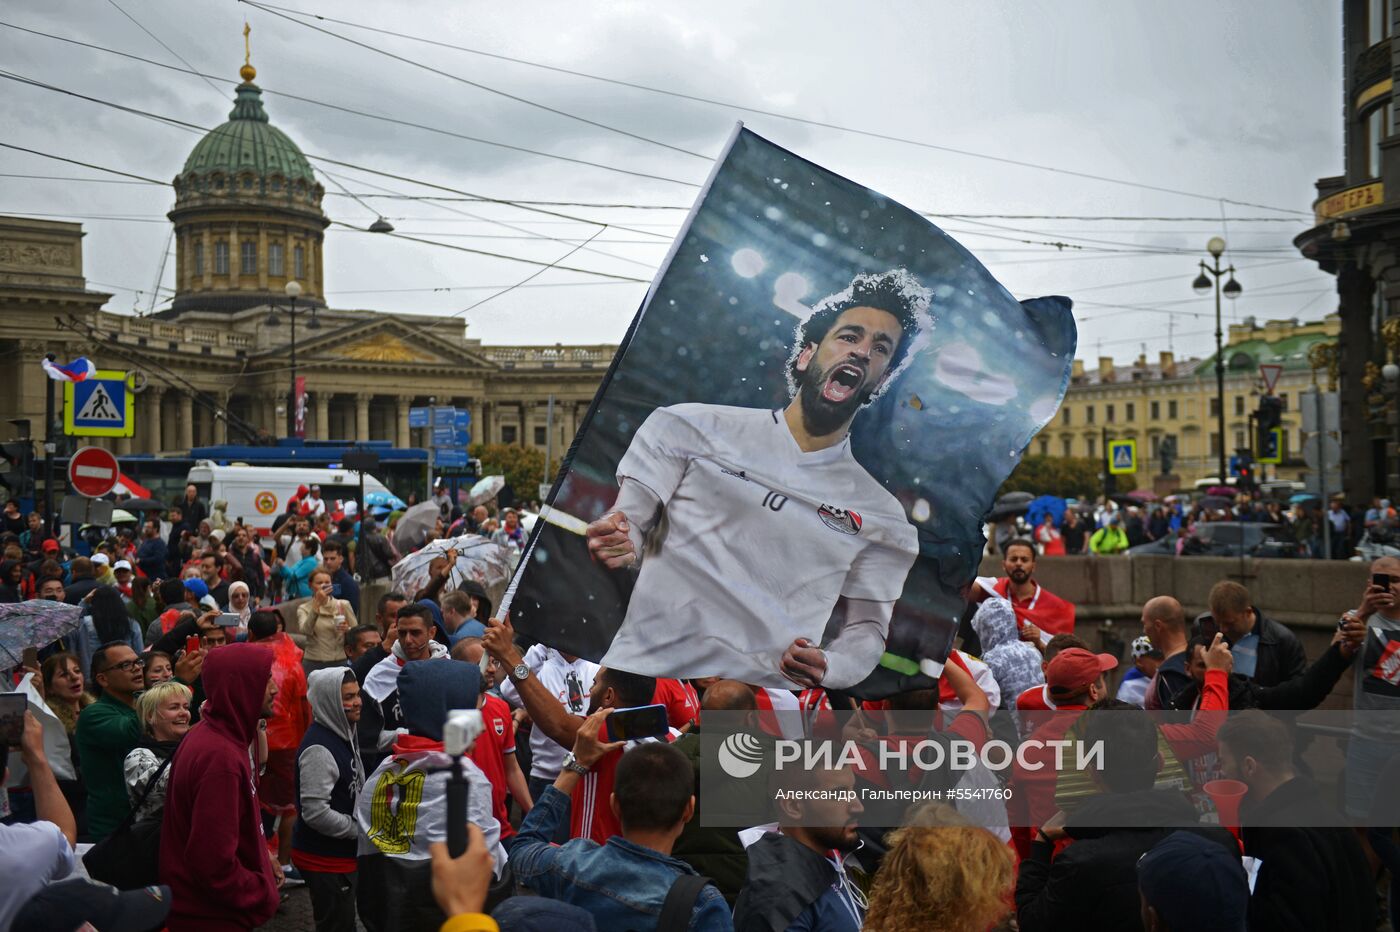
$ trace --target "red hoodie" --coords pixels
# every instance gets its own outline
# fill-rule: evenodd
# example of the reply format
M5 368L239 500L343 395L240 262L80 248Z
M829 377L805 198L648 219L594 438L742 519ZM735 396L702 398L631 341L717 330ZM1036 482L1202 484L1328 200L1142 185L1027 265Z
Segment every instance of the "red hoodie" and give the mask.
M262 829L248 746L254 741L273 662L273 652L253 644L232 644L210 652L203 668L202 679L208 703L202 719L181 742L172 764L164 811L160 851L160 880L171 887L173 904L167 927L172 932L187 930L249 929L270 921L280 903L274 873Z

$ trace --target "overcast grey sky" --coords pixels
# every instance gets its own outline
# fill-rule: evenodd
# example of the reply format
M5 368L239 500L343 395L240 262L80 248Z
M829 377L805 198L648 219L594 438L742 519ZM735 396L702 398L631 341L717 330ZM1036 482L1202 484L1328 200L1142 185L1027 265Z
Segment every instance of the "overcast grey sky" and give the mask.
M549 208L611 226L562 264L650 280L711 162L734 121L915 209L947 214L1036 215L1034 219L935 218L1018 296L1063 293L1075 299L1082 359L1110 353L1122 361L1172 345L1180 355L1209 353L1214 300L1196 298L1189 287L1208 237L1224 232L1245 291L1228 317L1316 319L1336 308L1332 279L1298 256L1289 240L1308 226L1315 179L1341 171L1341 25L1336 3L966 0L959 2L646 3L280 0L295 9L609 78L976 153L1201 195L1170 194L900 143L610 84L326 22L318 26L409 60L399 61L234 0L11 0L0 20L177 65L179 61L123 12L217 83L0 26L4 71L210 128L226 119L243 54L242 21L252 23L253 60L271 119L308 153L489 197L680 208L643 210L586 206ZM0 213L35 212L84 220L86 270L93 287L115 292L112 310L146 309L168 241L169 188L0 177ZM536 271L533 266L333 227L326 236L326 281L333 305L410 313L455 313ZM198 138L179 128L7 80L0 95L0 124L11 143L168 181ZM469 335L495 343L608 342L619 340L647 287L550 269L530 284L463 312ZM552 263L600 228L501 205L368 198L371 209L331 193L324 202L331 217L364 226L380 211L403 233ZM282 97L276 91L671 180L648 179L391 124ZM441 194L425 187L312 160L356 193ZM100 178L112 176L0 149L0 173ZM414 66L411 61L676 148L645 142L532 107ZM1134 218L1111 221L1050 219L1087 214Z

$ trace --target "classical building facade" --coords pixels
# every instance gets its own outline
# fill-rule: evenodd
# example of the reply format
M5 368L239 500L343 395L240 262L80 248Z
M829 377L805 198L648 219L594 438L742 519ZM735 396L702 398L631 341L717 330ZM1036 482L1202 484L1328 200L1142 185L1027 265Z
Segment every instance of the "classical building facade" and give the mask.
M1359 501L1374 496L1400 497L1400 414L1397 410L1400 376L1396 355L1400 353L1400 135L1395 133L1394 94L1400 71L1400 41L1394 39L1396 12L1395 0L1343 0L1344 173L1317 180L1314 226L1293 240L1302 253L1337 278L1341 328L1335 351L1340 394L1343 480L1349 496Z
M1087 370L1081 360L1074 361L1070 386L1059 412L1032 442L1028 452L1051 456L1102 457L1104 439L1133 439L1137 443L1139 466L1137 486L1150 488L1162 470L1161 446L1170 438L1176 450L1172 472L1178 486L1187 487L1218 472L1217 390L1213 355L1205 359L1175 359L1171 352L1161 352L1154 362L1142 354L1129 365L1119 367L1111 357L1100 357L1097 369ZM1262 389L1259 367L1262 363L1284 367L1274 391L1282 400L1283 462L1270 471L1279 478L1299 479L1306 467L1299 456L1302 446L1300 396L1314 384L1308 350L1335 339L1341 323L1335 314L1320 322L1303 323L1287 320L1231 324L1225 352L1226 455L1251 446L1249 417L1257 408Z
M86 289L82 263L83 228L78 224L0 217L0 435L19 436L4 420L29 419L35 437L42 435L46 378L38 363L50 351L63 361L86 355L100 368L139 371L145 387L136 395L135 437L98 441L120 454L184 451L200 446L288 435L291 364L289 281L298 282L296 372L306 380L306 439L386 440L400 446L428 446L428 438L408 425L408 408L433 403L472 411L472 440L552 448L557 458L567 449L615 351L614 345L486 346L469 336L460 317L387 314L371 310L327 308L324 298L322 188L297 145L269 123L251 67L245 65L231 118L198 142L174 181L175 297L170 310L140 318L103 310L111 295Z

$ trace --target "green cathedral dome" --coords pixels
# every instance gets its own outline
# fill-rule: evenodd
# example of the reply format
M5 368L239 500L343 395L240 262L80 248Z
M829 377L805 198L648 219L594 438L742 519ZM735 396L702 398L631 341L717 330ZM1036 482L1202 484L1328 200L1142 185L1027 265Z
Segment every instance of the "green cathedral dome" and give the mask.
M249 81L237 87L235 104L228 121L210 132L191 151L181 172L182 176L209 176L219 174L235 177L250 171L262 181L279 176L289 182L302 181L315 184L314 172L299 147L282 131L271 125L261 99L261 90Z

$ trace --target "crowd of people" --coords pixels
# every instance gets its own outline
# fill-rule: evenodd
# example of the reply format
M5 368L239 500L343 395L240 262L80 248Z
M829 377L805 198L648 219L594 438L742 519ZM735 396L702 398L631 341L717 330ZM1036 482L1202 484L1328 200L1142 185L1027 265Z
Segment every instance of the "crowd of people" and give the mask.
M1267 711L1316 708L1351 669L1356 709L1400 712L1397 676L1367 645L1400 636L1400 559L1385 556L1323 653L1310 660L1290 629L1264 616L1238 582L1220 581L1197 619L1168 593L1146 602L1125 671L1075 633L1075 609L1035 582L1036 541L1002 539L1003 575L975 582L961 639L933 685L866 702L839 690L758 688L733 679L667 680L602 666L519 636L482 586L456 573L453 551L432 560L427 583L408 593L384 584L401 554L369 514L306 489L267 540L207 508L193 489L135 536L106 536L86 556L71 555L27 516L0 530L0 602L57 601L80 606L81 622L65 637L27 652L3 685L28 697L22 737L6 768L8 815L0 829L0 929L65 929L120 913L131 928L248 929L270 922L293 887L306 886L318 930L629 929L951 930L1100 928L1166 930L1374 929L1381 877L1400 874L1400 853L1389 830L1344 828L1302 763L1299 737ZM803 769L767 824L721 828L702 823L700 726L707 714L736 713L776 739L815 725L829 712L868 716L854 732L866 747L909 739L881 723L882 712L920 712L928 732L983 746L994 738L1035 743L1074 731L1107 747L1105 766L1076 783L1029 755L995 779L998 803L919 802L893 827L863 824L856 788L894 777L835 765ZM1349 740L1342 809L1362 821L1400 762L1400 729L1359 725ZM442 520L427 538L479 532L507 547L525 542L516 513L483 505L463 513L444 499ZM663 705L668 732L652 739L608 740L613 711ZM1240 828L1227 831L1202 789L1219 778L1246 786ZM450 753L449 712L479 709L483 730L461 759ZM455 858L446 848L454 817L467 822L467 850ZM1300 829L1263 825L1278 814L1309 813ZM454 779L467 784L463 811L449 806ZM1166 723L1169 710L1192 717L1190 725Z
M1374 498L1366 507L1350 507L1341 496L1334 496L1324 508L1318 498L1299 494L1287 502L1270 494L1225 488L1208 490L1225 494L1173 495L1156 502L1154 496L1101 498L1094 502L1070 500L1061 512L1037 511L1029 520L1010 513L995 524L988 535L990 551L998 554L1007 541L1021 537L1033 540L1041 556L1083 555L1112 556L1149 543L1164 542L1169 553L1191 555L1209 550L1198 530L1215 522L1233 522L1269 526L1273 539L1283 545L1276 554L1323 559L1350 559L1361 545L1400 552L1400 515L1388 499Z

